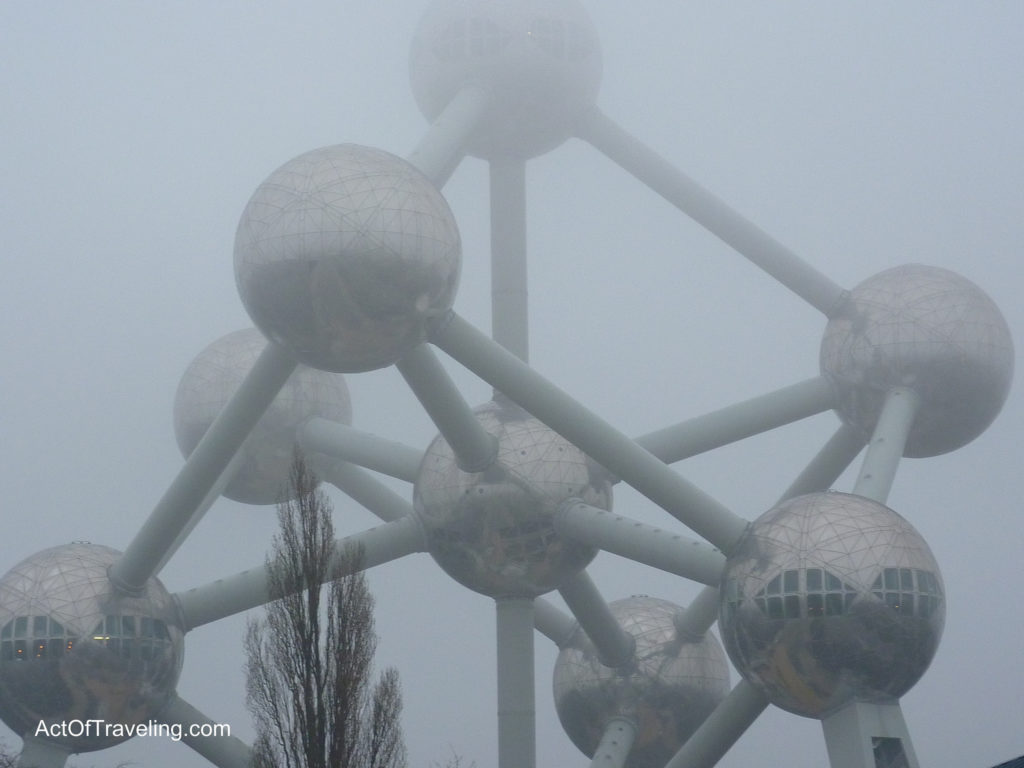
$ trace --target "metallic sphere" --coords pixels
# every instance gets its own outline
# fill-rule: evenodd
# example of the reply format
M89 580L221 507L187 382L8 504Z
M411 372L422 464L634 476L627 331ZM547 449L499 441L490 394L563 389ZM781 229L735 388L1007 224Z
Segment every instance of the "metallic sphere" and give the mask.
M410 79L414 96L423 114L432 122L463 87L483 86L491 95L487 111L470 141L469 153L490 160L506 157L529 158L553 149L572 136L576 119L596 102L602 70L600 44L592 21L577 0L520 0L516 2L495 2L491 0L438 0L427 11L419 24L410 55Z
M243 212L236 235L234 257L236 280L242 301L256 326L269 338L287 347L299 361L316 368L338 372L357 372L388 366L425 338L427 322L451 309L461 269L461 244L455 221L446 201L428 179L406 161L380 150L348 144L313 150L291 160L272 173L256 190Z
M443 437L436 437L425 453L414 487L414 507L427 532L430 552L442 568L457 581L471 589L493 597L533 597L555 589L569 576L579 572L597 553L593 548L561 538L553 528L553 516L562 502L575 496L598 508L611 509L611 485L607 473L573 445L515 405L503 399L474 409L480 423L498 439L498 456L494 466L480 473L468 473L459 469L454 453Z
M348 389L343 377L304 366L298 366L262 417L242 448L241 463L222 494L239 502L251 504L274 504L285 500L291 489L289 478L296 442L297 429L309 418L318 417L347 424L351 423L351 405ZM239 386L267 344L266 339L254 328L231 333L210 344L190 364L179 383L174 404L174 428L179 448L184 456L188 457Z
M882 272L859 284L829 320L821 346L821 369L835 387L840 417L869 439L888 390L899 385L914 388L922 403L906 444L905 455L915 457L938 455L961 447L982 433L999 413L1010 389L1014 362L1013 344L1007 323L993 301L973 283L951 271L921 265L906 265Z
M885 506L864 497L832 492L806 495L781 503L754 522L727 564L723 577L720 630L727 652L740 673L780 707L796 714L819 718L853 701L879 702L897 700L917 682L931 662L941 635L945 614L944 591L938 567L925 541L907 521Z
M99 719L110 725L144 723L157 715L173 695L183 659L183 625L174 600L157 579L150 579L137 597L113 593L106 571L120 554L107 547L79 542L44 550L19 563L0 580L0 717L17 734L33 733L41 721L50 726L64 721ZM125 734L96 732L55 740L76 752L99 750L126 740Z
M724 652L715 638L708 633L700 640L680 638L675 628L674 618L683 609L669 602L644 596L635 596L611 603L610 609L623 628L636 639L635 661L628 669L614 669L603 665L594 646L584 632L578 629L569 644L559 653L554 672L554 695L557 712L564 729L577 747L585 754L592 757L598 746L607 723L616 716L625 716L637 725L637 734L627 765L631 768L661 768L729 692L729 671Z

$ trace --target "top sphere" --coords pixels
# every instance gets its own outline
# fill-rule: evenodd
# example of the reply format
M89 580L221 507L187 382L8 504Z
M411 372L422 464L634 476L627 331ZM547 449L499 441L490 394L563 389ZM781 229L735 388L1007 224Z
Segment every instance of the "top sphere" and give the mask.
M33 733L41 721L50 726L71 720L100 719L111 725L143 723L158 715L174 693L183 658L183 628L176 602L157 579L150 579L139 596L114 593L107 572L120 553L103 546L80 542L44 550L22 561L0 579L0 717L18 734ZM76 753L107 748L128 738L122 734L94 730L56 740Z
M910 457L933 456L957 449L980 435L997 416L1008 394L1014 367L1013 343L1006 321L992 300L975 284L949 270L921 265L905 265L881 272L856 286L828 322L821 346L820 368L836 390L839 416L870 439L888 390L902 386L912 388L922 400L903 453Z
M548 152L572 136L575 122L581 113L594 105L600 85L602 65L598 35L587 13L576 0L520 0L516 2L496 2L492 0L440 0L429 7L422 18L413 41L410 59L410 77L413 94L423 114L433 122L463 86L476 86L488 89L491 99L481 123L470 138L469 153L490 160L506 157L526 159Z
M349 392L343 376L299 365L294 371L261 418L241 449L243 460L222 494L229 498L246 504L275 504L284 500L292 490L289 480L296 445L297 429L313 416L350 425L352 413ZM174 431L180 451L187 458L234 394L268 342L256 329L246 329L229 334L211 343L191 363L180 380L174 401Z
M779 707L800 715L821 718L853 701L880 702L897 700L920 679L934 656L942 631L945 613L944 591L938 565L923 538L903 517L876 501L856 495L832 492L800 496L779 504L754 521L727 562L722 581L720 631L725 648L739 672Z
M357 372L388 366L425 338L427 322L451 309L461 268L461 244L455 220L444 198L425 176L404 160L380 150L349 144L317 149L296 157L272 173L256 190L242 214L235 239L234 266L240 297L254 323L267 337L287 347L299 361L316 368L338 372Z

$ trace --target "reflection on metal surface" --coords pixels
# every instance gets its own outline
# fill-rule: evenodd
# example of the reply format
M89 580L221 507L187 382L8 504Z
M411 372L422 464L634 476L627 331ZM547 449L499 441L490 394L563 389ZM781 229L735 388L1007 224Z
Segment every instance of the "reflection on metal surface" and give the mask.
M283 499L289 489L288 477L294 453L298 428L311 417L318 417L347 424L351 423L351 404L347 386L342 376L299 366L266 411L243 447L244 459L223 494L230 498L248 504L273 504ZM266 339L254 328L229 334L212 343L194 359L179 382L174 405L174 428L179 448L185 458L190 454L241 383L266 345Z
M484 428L499 439L497 464L482 473L467 473L459 469L453 452L444 438L437 436L426 452L414 487L414 506L427 531L431 554L446 572L465 586L489 596L533 597L557 588L566 577L579 571L596 555L593 548L562 539L553 528L553 516L563 500L577 496L593 506L609 510L611 503L611 487L607 473L573 445L505 399L485 404L474 411Z
M944 593L938 566L924 540L901 516L873 500L842 493L823 493L798 497L778 505L757 520L728 562L723 580L720 628L730 658L744 677L763 690L774 704L797 714L818 718L851 701L891 701L899 698L917 682L931 661L940 639L944 618Z
M461 267L461 244L456 224L446 201L428 179L407 162L381 150L353 145L337 145L307 152L282 165L257 188L242 214L235 240L235 275L242 301L256 326L269 338L286 346L301 363L336 372L364 371L387 366L425 338L425 323L452 307Z
M729 674L724 652L710 633L698 642L680 640L673 619L682 608L666 601L643 596L636 596L611 603L612 614L636 640L635 660L625 668L613 669L601 664L596 650L583 632L578 630L570 643L559 653L554 672L554 692L556 707L561 723L575 745L588 756L593 756L608 723L613 717L624 716L636 724L637 734L627 765L631 768L661 768L729 691Z
M183 657L182 623L172 598L158 581L151 579L140 596L113 595L106 571L119 555L114 549L85 543L76 543L45 550L19 563L0 580L0 714L7 725L18 734L34 732L40 721L52 724L68 720L101 719L108 723L143 723L156 715L174 692ZM91 751L110 746L125 739L96 732L61 742L76 752Z
M412 91L422 112L432 122L464 86L482 86L493 91L489 110L469 143L469 153L491 160L512 157L524 159L546 153L569 138L580 113L595 103L601 80L602 65L599 38L587 12L576 0L522 0L497 4L491 0L439 0L430 6L421 19L412 47L409 68Z
M951 271L920 265L906 265L882 272L859 284L829 321L821 344L821 369L836 389L841 418L859 430L865 439L871 436L887 391L898 386L909 386L921 397L921 407L909 436L905 456L932 456L953 450L975 439L997 416L1008 394L1014 367L1013 343L1006 321L992 300L974 284Z

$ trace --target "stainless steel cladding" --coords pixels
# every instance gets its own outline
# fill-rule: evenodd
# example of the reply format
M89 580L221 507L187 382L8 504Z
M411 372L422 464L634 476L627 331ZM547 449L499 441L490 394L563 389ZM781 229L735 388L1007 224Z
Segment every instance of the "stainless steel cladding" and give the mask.
M452 449L440 435L431 443L423 459L414 488L414 506L427 531L431 554L446 572L463 585L489 596L536 596L557 588L567 576L577 573L596 555L596 549L561 538L553 528L553 516L561 502L575 496L598 508L611 509L611 486L608 474L573 445L510 401L490 402L474 410L484 428L498 438L498 459L490 469L474 474L459 469Z
M764 691L772 702L790 712L819 718L852 701L894 701L908 691L925 672L939 644L945 615L944 589L938 567L926 543L909 523L886 506L860 496L832 492L800 496L776 506L756 520L726 565L721 593L720 628L724 644L733 663L745 678Z
M602 75L602 56L597 32L584 8L575 0L521 0L501 3L490 0L441 0L432 4L422 17L412 44L409 69L412 91L423 114L432 122L463 87L482 87L490 92L489 108L469 140L469 153L491 160L513 157L523 159L543 154L570 138L581 113L595 104Z
M299 365L263 415L241 450L240 463L223 494L229 498L248 504L273 504L283 500L291 491L289 476L298 428L311 417L319 417L347 424L351 423L351 403L344 377ZM266 345L266 339L254 328L229 334L208 345L190 364L179 382L174 405L174 426L177 442L183 456L188 457L237 389Z
M823 338L820 355L821 369L836 389L839 415L869 438L888 390L900 385L914 389L922 401L906 445L905 455L915 457L938 455L956 449L980 435L997 416L1008 395L1014 367L1013 343L1007 323L996 305L980 288L961 276L944 269L920 265L905 265L879 273L856 286L830 319Z
M0 581L0 716L17 734L34 733L40 722L52 725L65 721L98 719L110 724L140 724L156 716L174 693L183 658L183 626L173 599L157 580L151 578L139 596L113 593L106 571L120 554L113 549L84 542L46 549L17 564ZM56 739L75 752L99 750L125 740L98 726L81 736Z
M557 713L564 729L578 748L588 756L593 756L608 722L616 716L626 717L636 725L636 736L628 762L629 768L661 768L729 692L729 671L724 652L716 639L708 633L700 640L681 638L675 629L674 618L683 609L667 601L644 596L635 596L611 603L610 610L623 628L635 638L636 646L633 662L623 669L603 666L593 645L582 630L578 630L568 645L561 650L555 665L553 686Z
M356 372L386 367L426 337L426 323L450 309L456 292L461 266L461 244L456 224L446 201L428 179L409 163L382 150L347 144L312 150L282 165L257 188L243 212L236 234L234 257L236 281L242 301L256 326L270 339L286 346L302 364L337 372Z

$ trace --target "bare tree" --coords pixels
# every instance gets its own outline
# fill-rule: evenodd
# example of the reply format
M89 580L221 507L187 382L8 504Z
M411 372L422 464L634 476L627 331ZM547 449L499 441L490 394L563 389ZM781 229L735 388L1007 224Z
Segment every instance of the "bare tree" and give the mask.
M374 683L371 678L376 641L373 618L373 600L361 570L361 551L335 552L331 504L300 457L295 458L290 479L293 500L277 505L280 533L275 537L268 565L270 594L277 599L267 606L266 619L249 621L246 638L248 704L259 735L253 748L254 768L403 768L407 764L399 719L402 704L398 673L387 668Z

